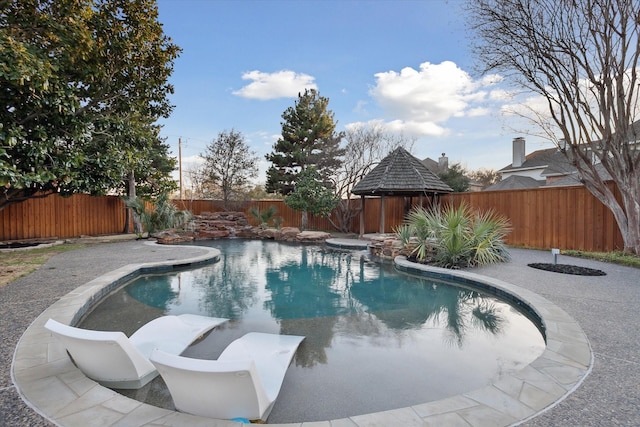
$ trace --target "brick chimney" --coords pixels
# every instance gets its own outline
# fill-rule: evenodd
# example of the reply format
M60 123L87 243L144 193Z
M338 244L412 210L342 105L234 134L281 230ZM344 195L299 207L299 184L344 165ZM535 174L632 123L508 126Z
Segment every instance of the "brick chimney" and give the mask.
M442 153L442 155L438 160L438 168L440 173L443 173L448 171L448 157L446 157L445 153Z
M521 167L525 160L525 138L521 137L513 138L513 158L512 167L514 168Z

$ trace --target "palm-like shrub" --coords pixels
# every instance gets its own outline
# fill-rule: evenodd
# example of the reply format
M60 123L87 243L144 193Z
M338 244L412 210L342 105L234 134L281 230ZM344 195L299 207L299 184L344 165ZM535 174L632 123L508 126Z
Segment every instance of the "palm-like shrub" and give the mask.
M445 207L439 216L440 221L436 226L436 253L434 261L437 265L450 268L457 267L462 267L470 264L473 257L473 246L474 242L472 230L472 223L473 219L465 204L455 208L449 206Z
M509 230L509 225L506 219L490 211L482 213L472 211L467 204L463 203L457 207L447 206L442 209L436 208L429 210L419 207L413 210L408 214L405 225L397 230L402 230L401 241L409 241L406 234L410 234L417 239L417 244L410 251L421 262L430 261L436 265L451 268L458 268L507 261L509 256L504 240ZM433 254L432 259L428 259L429 252Z
M165 194L161 194L156 201L154 205L148 204L140 198L135 198L126 200L125 205L129 208L139 217L145 231L147 231L147 237L155 233L161 231L171 228L178 228L183 227L191 221L192 215L189 211L183 210L178 210L176 206L171 202ZM141 232L139 237L142 237Z
M410 234L415 237L416 241L414 246L411 250L411 255L413 255L420 261L426 261L433 250L436 241L438 228L441 221L440 212L436 210L427 210L421 207L417 207L408 214L405 226L405 234ZM405 236L404 240L401 236L401 240L410 241Z
M279 219L274 217L277 213L277 209L273 205L269 205L269 207L262 211L256 206L249 209L249 213L258 223L260 228L267 228L272 221L278 229L278 222L282 222L277 220Z
M508 221L505 217L498 215L492 211L488 211L483 213L476 213L474 218L473 227L474 265L482 265L500 262L504 262L509 260L509 255L504 240L510 231L510 225Z

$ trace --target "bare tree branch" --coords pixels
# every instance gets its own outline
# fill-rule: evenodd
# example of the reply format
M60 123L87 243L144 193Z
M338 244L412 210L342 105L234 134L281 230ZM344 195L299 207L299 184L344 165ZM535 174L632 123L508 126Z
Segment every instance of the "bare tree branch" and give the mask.
M500 72L520 87L537 94L545 100L546 108L541 111L531 108L520 109L520 116L526 117L552 141L566 149L565 154L578 171L585 186L612 211L622 234L626 250L640 253L640 153L637 133L640 129L638 105L639 96L638 65L640 57L640 5L638 1L620 0L475 0L467 2L470 26L477 36L474 48L486 72ZM622 197L619 201L613 188L604 183L613 180Z

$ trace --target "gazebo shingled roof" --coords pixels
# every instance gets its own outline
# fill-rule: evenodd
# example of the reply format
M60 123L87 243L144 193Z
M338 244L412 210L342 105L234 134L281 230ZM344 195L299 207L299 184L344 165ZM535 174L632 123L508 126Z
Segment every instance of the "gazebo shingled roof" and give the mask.
M386 157L358 183L351 190L352 194L360 195L363 200L362 208L360 212L360 236L364 234L365 227L364 196L377 196L383 198L380 207L380 222L379 233L385 233L385 196L411 197L416 196L431 195L434 199L438 194L450 193L454 190L443 182L418 159L401 147L398 147Z
M358 183L351 189L353 194L364 196L377 196L388 195L405 196L429 193L449 193L454 191L448 185L443 182L418 159L401 147L398 147L386 157Z

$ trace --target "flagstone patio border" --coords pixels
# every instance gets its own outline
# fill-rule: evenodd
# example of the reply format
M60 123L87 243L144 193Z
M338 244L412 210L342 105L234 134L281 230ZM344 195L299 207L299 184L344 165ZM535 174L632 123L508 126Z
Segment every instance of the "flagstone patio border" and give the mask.
M298 426L331 427L464 425L481 426L497 426L516 425L556 405L578 387L591 370L593 363L593 356L589 342L580 325L563 310L543 297L515 285L469 272L440 269L411 263L400 257L395 260L397 268L410 273L462 280L468 284L484 288L518 304L538 322L546 341L546 348L540 357L524 368L507 374L488 386L452 397L404 408L320 422L286 424L287 427ZM15 350L11 371L13 382L21 396L29 406L56 425L73 427L78 426L203 426L224 427L239 426L237 422L197 417L148 405L123 396L91 380L75 367L64 350L44 327L44 323L50 318L73 325L98 301L113 290L137 275L149 272L168 271L176 268L212 262L221 254L210 247L206 255L178 261L129 265L99 277L67 294L47 309L26 329ZM277 427L285 424L271 424Z

